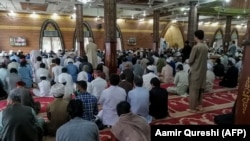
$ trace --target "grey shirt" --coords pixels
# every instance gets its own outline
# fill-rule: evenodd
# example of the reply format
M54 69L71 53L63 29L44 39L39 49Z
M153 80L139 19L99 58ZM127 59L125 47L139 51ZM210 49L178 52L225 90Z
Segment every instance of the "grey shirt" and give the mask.
M78 117L75 117L75 118L66 123L59 128L56 133L56 141L93 141L99 141L99 131L97 126L94 122L88 121Z

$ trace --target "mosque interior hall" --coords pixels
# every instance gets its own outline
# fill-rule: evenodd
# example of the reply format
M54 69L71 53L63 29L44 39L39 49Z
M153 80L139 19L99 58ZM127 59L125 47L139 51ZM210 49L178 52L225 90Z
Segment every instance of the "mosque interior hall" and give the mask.
M250 0L0 0L0 124L0 139L13 139L15 135L21 137L34 137L44 141L58 141L65 136L75 140L82 138L91 140L110 141L124 140L123 132L134 132L128 138L142 138L146 141L150 141L148 134L152 126L159 125L250 125L250 105L249 101L250 93L250 68L248 64L250 60L250 21ZM27 126L23 130L24 134L20 136L6 126L14 119L15 111L8 108L18 104L21 110L34 116L37 126L32 135L25 135L25 131L33 130ZM86 132L75 135L69 130L71 126ZM31 100L31 104L27 104L27 99ZM32 114L26 107L31 108Z

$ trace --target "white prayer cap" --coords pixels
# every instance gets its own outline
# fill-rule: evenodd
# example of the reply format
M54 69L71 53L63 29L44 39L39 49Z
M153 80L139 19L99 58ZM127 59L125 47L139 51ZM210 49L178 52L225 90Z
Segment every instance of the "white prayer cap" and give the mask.
M65 78L63 77L59 77L58 80L59 83L66 83L67 82Z
M89 42L93 42L93 39L91 38L89 38Z
M189 59L186 59L185 62L187 65L189 63Z
M41 74L38 76L43 77L47 77L47 75L45 74Z
M63 84L58 83L54 84L51 88L50 93L51 94L55 97L59 97L64 95L65 90L65 86Z
M207 69L209 70L213 70L213 68L211 64L209 63L207 63Z
M150 65L146 67L148 68L147 69L150 71L154 71L155 67L154 69L154 66Z
M181 53L178 51L176 54L176 56L181 56Z
M69 58L67 59L68 63L72 62L73 64L74 60L71 58Z
M168 57L166 60L167 63L170 63L171 61Z
M168 57L166 61L169 63L172 61L173 61L173 57L169 57L169 59Z
M229 57L228 60L232 62L233 64L234 66L236 62L234 58Z

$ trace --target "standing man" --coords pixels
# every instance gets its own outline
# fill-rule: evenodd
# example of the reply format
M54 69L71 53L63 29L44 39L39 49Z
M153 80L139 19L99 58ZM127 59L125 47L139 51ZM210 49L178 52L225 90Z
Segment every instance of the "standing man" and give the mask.
M206 79L207 63L208 49L207 45L203 42L204 36L204 31L200 30L196 30L194 34L195 35L194 39L196 43L196 44L192 49L189 59L190 68L189 75L189 96L190 94L189 103L189 107L188 111L194 113L202 110L202 92L204 89L206 85Z
M88 59L89 63L91 63L92 64L94 69L97 67L97 46L94 42L93 44L93 40L91 37L89 40L89 43L86 47L86 55Z

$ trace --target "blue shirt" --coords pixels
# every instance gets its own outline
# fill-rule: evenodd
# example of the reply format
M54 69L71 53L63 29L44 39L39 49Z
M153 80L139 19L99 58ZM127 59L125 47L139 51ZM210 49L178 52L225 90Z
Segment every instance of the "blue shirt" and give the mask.
M131 105L131 109L132 113L140 115L146 118L148 117L149 113L149 92L146 88L142 87L135 87L133 90L129 91L127 100L130 104Z
M32 82L33 84L32 79L32 74L30 68L26 67L20 67L18 70L18 74L21 78L22 81L25 82L27 88L31 88L32 86Z
M97 125L93 122L88 121L81 119L83 118L76 117L75 118L66 123L59 128L56 133L56 141L93 141L99 141L99 131Z
M83 93L78 95L77 94L76 99L77 99L81 100L83 103L84 112L83 115L83 119L91 121L95 120L95 115L97 115L98 114L97 99L96 97L88 93Z
M67 72L72 76L73 82L76 82L77 78L78 70L77 65L76 67L73 63L69 63L66 68L67 68Z

